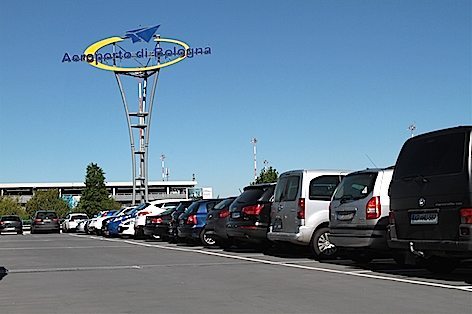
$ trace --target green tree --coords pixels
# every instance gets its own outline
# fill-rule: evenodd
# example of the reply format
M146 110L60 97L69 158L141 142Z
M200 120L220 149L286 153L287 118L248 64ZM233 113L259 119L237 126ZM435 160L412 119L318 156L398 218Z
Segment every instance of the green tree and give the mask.
M268 168L263 168L260 173L258 177L256 179L252 184L266 183L269 183L276 182L278 178L278 171L271 166Z
M59 217L63 217L66 213L70 211L68 203L59 197L59 191L56 189L49 189L51 190L36 191L33 197L27 202L26 207L26 211L31 218L37 210L51 210L56 212Z
M25 210L19 203L18 198L14 197L6 196L2 196L4 197L0 197L0 216L7 215L17 215L24 219L28 218L28 216Z
M77 206L76 211L87 213L90 217L102 210L119 209L121 205L112 198L110 196L105 185L105 173L96 163L90 163L86 168L85 187L83 191L79 202Z

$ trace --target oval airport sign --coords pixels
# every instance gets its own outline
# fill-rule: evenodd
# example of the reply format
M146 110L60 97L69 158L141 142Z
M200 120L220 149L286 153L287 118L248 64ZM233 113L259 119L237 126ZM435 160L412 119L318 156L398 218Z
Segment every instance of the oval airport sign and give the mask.
M176 58L166 62L150 66L132 67L121 67L114 65L110 65L102 63L101 60L113 59L117 57L116 52L112 53L104 54L101 58L97 58L98 56L97 52L103 48L125 40L127 38L117 37L111 37L99 41L87 47L84 53L87 62L91 65L104 70L119 72L140 72L156 70L165 67L178 63L186 58L190 49L189 45L179 40L163 38L155 38L153 41L157 43L168 43L177 45L182 48L170 50L172 53L166 53L170 49L163 51L161 47L160 50L155 50L150 52L149 57L155 57L177 55ZM120 58L129 59L133 57L139 57L139 50L134 56L131 52L126 52L123 54L119 54ZM144 57L144 51L142 51L141 58ZM146 49L146 57L148 53ZM98 59L101 59L99 63Z

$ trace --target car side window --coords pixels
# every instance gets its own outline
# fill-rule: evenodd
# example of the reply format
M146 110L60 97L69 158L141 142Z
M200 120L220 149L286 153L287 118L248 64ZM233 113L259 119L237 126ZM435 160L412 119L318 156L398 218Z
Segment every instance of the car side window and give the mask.
M309 200L318 200L329 201L336 188L340 182L340 177L336 175L337 176L331 175L325 175L327 176L322 176L315 178L310 182L309 191Z
M277 184L275 196L275 201L294 201L298 195L300 178L299 176L288 176L279 180Z

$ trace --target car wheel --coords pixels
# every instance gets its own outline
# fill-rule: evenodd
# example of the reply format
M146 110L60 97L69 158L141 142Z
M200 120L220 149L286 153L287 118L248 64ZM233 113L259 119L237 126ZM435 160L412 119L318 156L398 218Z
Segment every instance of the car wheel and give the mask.
M337 254L337 249L334 244L330 242L329 237L330 232L328 227L323 227L315 231L310 242L310 248L316 259L320 260L327 259L335 258Z
M36 231L32 228L31 227L30 234L35 234Z
M455 269L456 269L459 264L459 260L449 258L433 256L427 259L423 262L425 268L431 272L437 274L446 274L450 273Z
M203 229L200 234L200 239L204 247L212 247L216 245L216 242L214 238L210 235L208 235L208 231L205 229Z

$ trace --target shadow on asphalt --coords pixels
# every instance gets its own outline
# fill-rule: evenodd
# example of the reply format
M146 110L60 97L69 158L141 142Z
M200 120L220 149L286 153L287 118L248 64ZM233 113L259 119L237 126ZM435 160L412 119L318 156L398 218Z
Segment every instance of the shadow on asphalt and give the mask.
M461 282L467 284L472 285L472 260L462 262L458 268L449 274L434 274L425 269L415 265L411 265L399 266L393 259L389 258L375 259L369 263L358 263L344 257L339 257L336 259L319 261L323 264L331 264L343 266L353 271L359 271L366 270L381 274L411 278L416 278L454 282ZM243 254L252 253L261 253L268 256L291 259L313 259L312 255L307 247L288 244L265 246L259 246L251 244L239 244L223 250L226 252ZM181 247L186 247L190 248L197 247L202 247L201 243L196 242L169 242ZM145 242L150 242L167 243L168 241L157 239L146 239ZM205 247L205 249L221 249L216 246L214 247Z
M6 269L6 268L2 266L1 268L0 266L0 280L1 280L6 276L8 275L8 269Z

